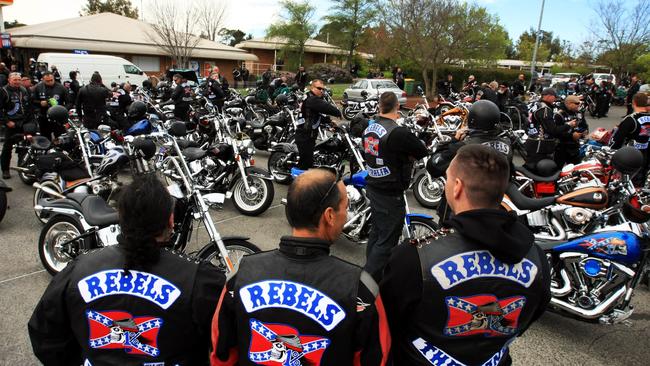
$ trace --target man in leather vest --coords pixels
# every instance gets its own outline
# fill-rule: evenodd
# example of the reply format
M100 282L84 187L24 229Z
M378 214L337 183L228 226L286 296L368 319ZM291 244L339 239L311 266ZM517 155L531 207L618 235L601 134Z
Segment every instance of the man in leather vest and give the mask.
M395 365L509 365L511 361L507 346L525 331L544 311L550 299L550 276L548 264L542 251L534 242L533 234L512 215L498 208L509 180L509 168L507 160L503 155L486 146L474 144L461 147L448 169L445 191L448 202L456 214L450 221L448 230L438 232L434 239L418 240L397 247L392 255L381 284L381 294L385 301L394 342L393 353Z
M395 121L399 116L399 101L393 92L383 92L379 98L379 113L374 121L370 121L363 135L364 158L367 164L368 177L367 182L367 193L371 203L371 224L366 253L366 264L364 269L377 280L381 279L383 269L388 260L391 250L398 242L404 223L405 210L404 191L409 187L413 162L426 156L429 152L421 141L406 128L398 126Z
M186 122L189 118L190 104L192 100L192 95L191 88L187 82L180 74L175 74L173 77L173 82L175 83L175 87L171 94L170 99L160 104L161 106L169 104L174 104L174 114L175 118Z
M205 82L203 86L207 97L213 105L217 107L218 111L221 112L225 101L226 95L224 91L221 86L218 73L213 72L210 76Z
M124 192L119 203L119 220L122 231L118 245L107 247L80 256L54 277L37 306L28 324L29 333L35 354L45 365L156 365L205 365L209 363L210 323L218 301L219 292L226 282L223 272L206 262L196 262L165 248L173 231L173 200L162 183L153 174L136 179Z
M76 110L80 118L82 118L84 126L90 129L96 129L99 125L103 123L107 116L106 100L112 96L111 92L107 87L103 85L101 75L95 71L91 77L90 84L86 85L79 90L79 94L77 98L77 106Z
M53 121L49 121L47 117L47 110L52 106L57 105L61 105L65 106L67 102L67 90L60 83L56 82L53 73L48 71L42 74L42 79L34 88L32 98L32 102L34 105L34 110L37 115L37 119L41 135L52 141L53 139L52 134L55 138L65 132L65 127Z
M68 93L66 99L67 102L66 107L69 110L75 108L76 98L79 93L80 87L79 83L77 79L77 71L70 71L69 76L70 78L63 83L63 84L66 89Z
M297 130L295 136L296 144L298 149L299 157L298 169L307 170L313 166L313 156L315 144L319 126L326 119L323 115L327 115L337 117L341 117L341 113L336 106L329 103L323 99L325 89L323 81L319 79L314 79L311 84L310 91L306 94L306 98L303 102L301 108L302 117L297 119Z
M0 158L0 162L3 180L11 178L9 170L13 146L22 136L24 125L30 124L32 133L37 132L33 121L32 106L30 100L30 92L21 85L21 75L18 73L10 73L7 85L0 89L0 106L1 110L0 117L0 123L6 127L5 133L5 137Z
M130 83L127 82L120 85L112 92L112 96L107 102L107 107L110 114L111 120L115 122L115 127L121 129L127 129L130 125L127 119L127 111L129 106L133 101L131 94L132 87Z
M645 180L649 170L650 160L649 152L650 134L650 111L646 110L649 105L648 98L648 94L640 92L635 94L632 100L633 113L626 116L621 122L615 130L610 144L612 148L619 149L625 144L629 143L642 152L644 159L644 165L640 172L633 177L634 184L638 186L643 186Z
M287 196L286 216L292 228L292 236L285 236L280 239L279 249L247 256L242 259L237 273L224 288L212 324L213 351L210 358L212 365L366 365L385 366L390 348L390 336L377 285L370 275L357 266L329 255L331 244L337 240L346 221L348 199L344 184L331 172L324 169L312 169L298 176L289 188Z
M580 147L579 140L588 134L588 125L583 114L579 111L580 107L580 98L575 95L568 95L564 102L555 112L554 118L556 126L562 128L572 122L577 122L576 126L568 129L558 135L559 143L555 152L555 161L559 169L568 163L573 164L578 164L581 160L579 152Z
M532 114L527 133L531 137L535 139L554 141L556 144L560 137L577 127L579 121L570 121L565 124L557 125L554 116L554 104L557 98L557 94L555 90L551 88L546 88L541 93L541 102L538 102L536 109ZM529 151L526 160L526 164L532 168L542 159L553 159L555 148L546 151L541 150L538 152Z

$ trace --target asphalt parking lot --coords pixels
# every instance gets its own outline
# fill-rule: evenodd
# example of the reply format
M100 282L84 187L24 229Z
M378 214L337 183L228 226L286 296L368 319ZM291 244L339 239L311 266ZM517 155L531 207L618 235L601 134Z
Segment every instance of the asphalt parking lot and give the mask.
M650 358L650 292L646 286L640 286L635 293L633 303L637 308L631 319L631 325L601 325L582 322L551 313L547 313L510 347L515 365L647 365ZM37 359L33 356L26 325L34 307L51 278L39 261L37 243L41 225L34 215L32 205L33 188L23 185L15 175L7 183L15 190L9 194L10 208L4 220L0 224L0 247L5 254L0 258L0 306L5 314L0 319L0 365L39 365ZM275 184L275 201L268 211L258 217L240 216L231 203L227 202L222 210L211 212L221 235L248 235L251 241L265 250L276 248L280 236L290 233L290 229L284 216L284 209L279 200L286 196L286 187ZM332 254L362 265L365 258L365 248L343 240L334 245ZM610 128L619 122L625 111L619 107L613 107L608 118L599 120L588 120L592 129L600 126ZM421 208L409 193L410 206L413 212L430 212ZM258 165L265 167L268 154L262 152L256 160ZM202 245L197 241L192 243L190 250L194 250Z

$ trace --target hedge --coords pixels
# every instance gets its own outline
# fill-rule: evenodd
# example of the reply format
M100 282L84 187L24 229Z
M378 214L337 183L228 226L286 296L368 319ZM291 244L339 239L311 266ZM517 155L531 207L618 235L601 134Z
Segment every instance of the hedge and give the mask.
M458 90L462 89L462 85L466 82L469 75L474 75L476 79L479 83L488 82L495 80L499 82L507 82L509 86L516 80L519 74L524 73L529 82L528 71L522 70L503 69L497 68L463 68L452 66L442 66L438 71L436 81L445 79L448 73L452 73L454 87ZM422 76L422 71L405 67L405 71L406 77L415 79L417 84L425 86ZM387 79L393 75L386 75Z

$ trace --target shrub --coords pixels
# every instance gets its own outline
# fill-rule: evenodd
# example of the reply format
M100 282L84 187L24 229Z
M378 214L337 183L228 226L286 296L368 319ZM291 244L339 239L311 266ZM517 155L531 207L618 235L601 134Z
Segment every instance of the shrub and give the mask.
M308 76L310 80L317 79L321 79L325 81L333 77L335 83L352 83L352 77L348 70L342 68L336 65L320 63L316 64L310 65L307 69Z

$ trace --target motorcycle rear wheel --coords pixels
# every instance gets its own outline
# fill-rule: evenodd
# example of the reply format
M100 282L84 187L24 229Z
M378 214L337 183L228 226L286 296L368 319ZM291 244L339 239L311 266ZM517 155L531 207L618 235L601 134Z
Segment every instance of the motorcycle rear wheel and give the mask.
M290 170L287 169L284 163L287 157L287 153L282 151L274 151L270 156L268 160L268 168L269 172L273 175L275 182L281 184L286 185L290 183L292 179Z
M234 205L237 210L243 214L249 216L257 216L266 211L273 201L274 195L274 187L271 181L256 177L248 176L246 178L250 188L254 191L247 194L243 179L238 179L235 183L232 190L233 194L232 199Z
M55 275L64 269L75 257L91 248L90 239L86 238L80 239L70 244L72 250L68 252L60 244L81 235L84 231L81 224L76 220L70 217L58 215L52 218L41 231L38 244L39 257L44 267L51 275Z
M241 259L245 256L256 253L261 251L260 248L246 240L240 239L224 239L224 244L228 252L235 269L232 273L228 274L230 276L234 275L238 270ZM210 243L199 252L198 255L200 259L208 262L225 271L227 267L224 261L221 257L217 245Z

